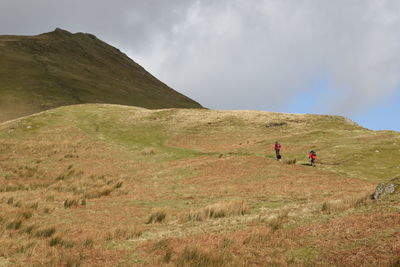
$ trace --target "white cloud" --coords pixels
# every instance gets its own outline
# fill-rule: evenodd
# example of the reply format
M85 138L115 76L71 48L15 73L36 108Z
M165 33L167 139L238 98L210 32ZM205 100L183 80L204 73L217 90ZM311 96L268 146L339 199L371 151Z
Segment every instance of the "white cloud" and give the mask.
M321 112L340 113L346 115L366 108L390 96L400 85L400 0L251 0L198 0L96 1L92 0L60 2L56 4L52 0L22 1L3 0L0 4L0 33L37 33L61 27L74 31L92 32L105 41L116 45L166 83L208 107L216 108L276 110L286 105L292 96L305 89L320 76L328 76L334 84L335 97L329 95L319 107Z

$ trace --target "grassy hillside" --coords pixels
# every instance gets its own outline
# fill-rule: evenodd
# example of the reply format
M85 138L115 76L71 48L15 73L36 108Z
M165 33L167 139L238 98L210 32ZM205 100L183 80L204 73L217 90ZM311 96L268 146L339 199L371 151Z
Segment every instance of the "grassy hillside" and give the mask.
M116 105L92 105L78 105L59 108L0 124L0 265L11 266L40 265L51 266L277 266L396 266L400 261L400 196L396 195L380 201L368 199L378 183L399 175L400 134L396 132L372 132L340 117L245 111L215 111L199 109L170 109L154 110ZM317 168L308 167L307 153L310 149L317 150L319 161ZM277 162L274 158L273 144L277 139L283 144L283 161Z
M168 87L150 74L144 69L117 49L97 39L94 35L81 33L72 34L65 30L57 29L52 32L35 36L0 36L0 122L48 109L65 105L85 103L107 103L139 106L149 108L202 108L199 104Z

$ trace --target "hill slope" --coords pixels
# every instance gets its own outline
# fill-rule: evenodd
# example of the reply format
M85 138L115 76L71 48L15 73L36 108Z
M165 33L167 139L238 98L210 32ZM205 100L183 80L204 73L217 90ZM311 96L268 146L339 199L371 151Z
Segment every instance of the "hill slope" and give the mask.
M400 263L400 221L399 194L380 201L372 201L368 199L378 182L385 181L399 174L400 134L396 132L374 132L360 127L340 117L289 114L249 111L223 111L180 109L151 110L125 106L96 104L63 107L0 124L0 263L14 265L72 266L80 264L86 266L267 266L271 265L316 266L391 266ZM317 168L308 167L307 152L314 148L320 157ZM283 145L283 162L274 161L273 144L278 139ZM295 165L288 161L297 158Z
M34 36L0 36L0 121L3 121L64 105L86 103L106 103L132 105L150 108L202 108L199 104L170 88L158 80L116 48L110 46L90 34L77 33L73 34L61 29L57 29L53 32Z

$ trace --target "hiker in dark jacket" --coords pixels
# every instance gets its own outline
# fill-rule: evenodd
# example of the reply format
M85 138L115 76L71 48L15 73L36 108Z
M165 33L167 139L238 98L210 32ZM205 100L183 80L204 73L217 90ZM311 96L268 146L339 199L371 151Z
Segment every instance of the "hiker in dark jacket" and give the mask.
M308 158L311 159L311 163L310 165L314 167L316 167L316 164L317 156L315 151L311 150L309 154Z
M281 145L277 140L274 147L276 155L276 157L277 160L280 160L281 158L280 152L281 148Z

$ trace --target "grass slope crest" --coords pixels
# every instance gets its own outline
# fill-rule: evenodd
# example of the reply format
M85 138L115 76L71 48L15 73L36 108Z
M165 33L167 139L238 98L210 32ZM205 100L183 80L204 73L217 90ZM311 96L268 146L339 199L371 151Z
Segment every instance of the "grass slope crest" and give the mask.
M55 31L34 36L0 36L0 122L64 105L88 103L104 103L130 105L148 108L201 108L200 104L177 92L154 77L143 68L117 49L100 40L92 34L80 33L73 34L60 28Z

